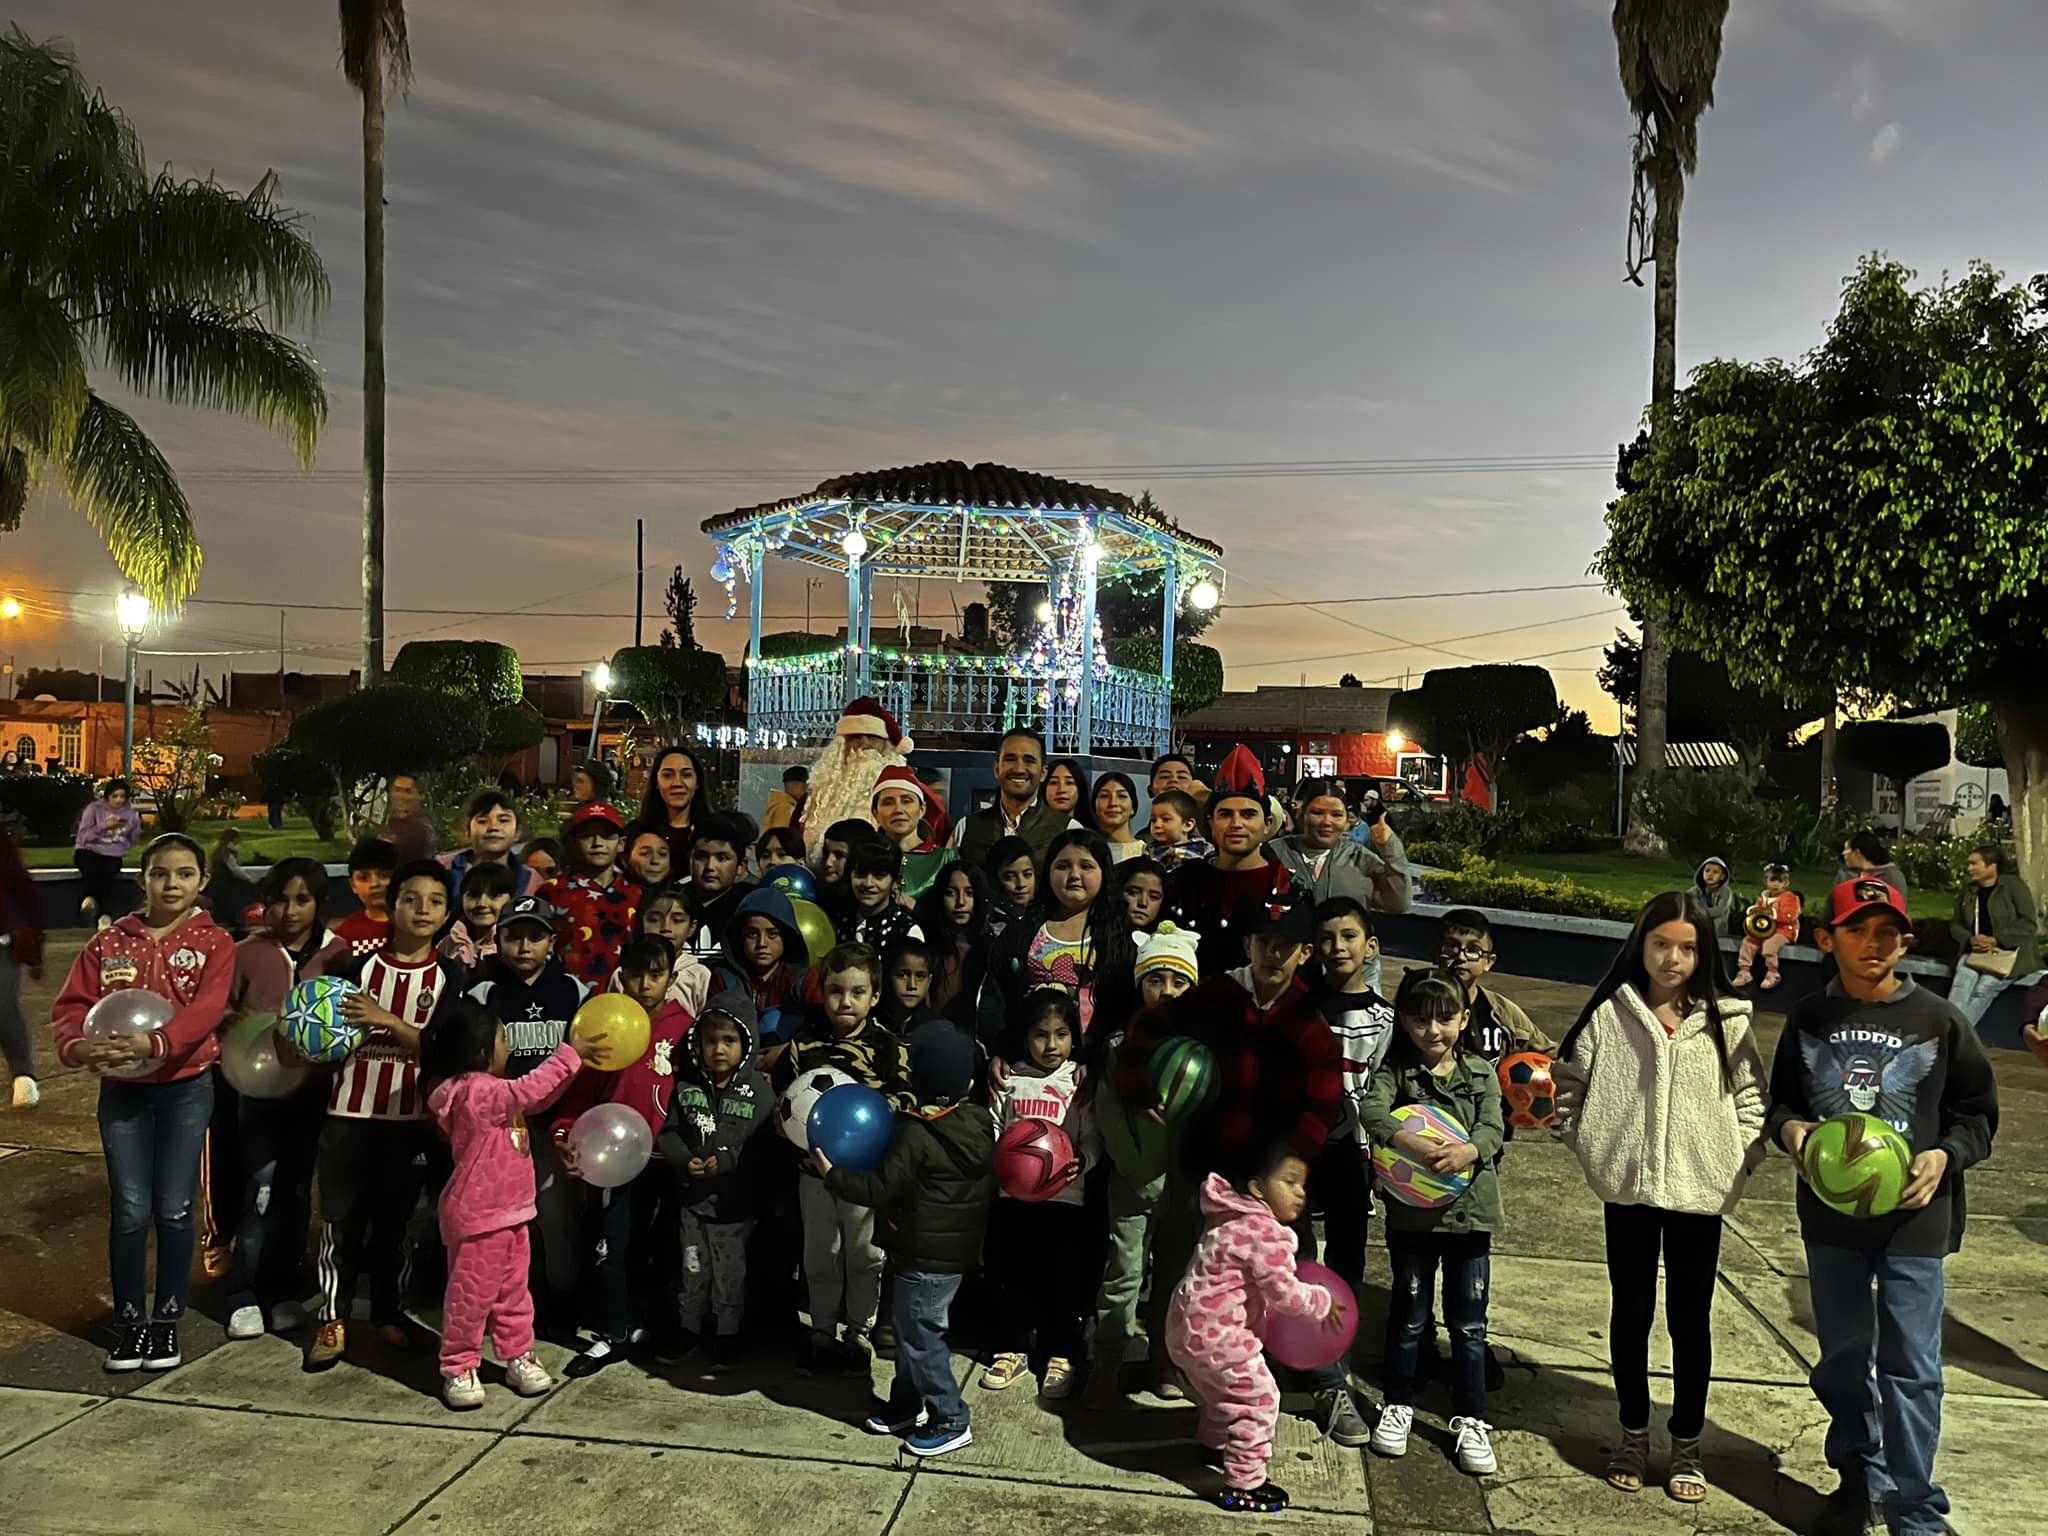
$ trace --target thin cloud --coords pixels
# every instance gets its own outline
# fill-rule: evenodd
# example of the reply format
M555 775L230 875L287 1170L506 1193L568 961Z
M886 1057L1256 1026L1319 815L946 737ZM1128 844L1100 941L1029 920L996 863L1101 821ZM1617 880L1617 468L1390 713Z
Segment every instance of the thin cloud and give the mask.
M1883 124L1873 136L1870 147L1870 157L1873 164L1882 166L1892 158L1903 144L1904 132L1900 124L1894 121Z

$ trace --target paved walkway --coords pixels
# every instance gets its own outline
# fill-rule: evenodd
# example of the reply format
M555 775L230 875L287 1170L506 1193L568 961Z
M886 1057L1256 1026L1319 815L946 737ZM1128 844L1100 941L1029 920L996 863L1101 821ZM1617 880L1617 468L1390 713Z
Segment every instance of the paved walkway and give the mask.
M1021 1387L996 1395L968 1385L977 1438L971 1450L923 1467L854 1427L865 1400L853 1383L801 1381L783 1360L761 1362L727 1382L665 1381L625 1364L529 1403L494 1380L486 1409L458 1418L439 1406L432 1360L371 1352L320 1378L300 1374L296 1344L275 1338L226 1345L217 1316L194 1318L184 1368L157 1378L103 1376L105 1198L89 1082L73 1073L48 1079L46 1107L32 1116L0 1116L0 1530L12 1533L348 1532L467 1533L832 1533L836 1536L968 1536L1047 1529L1069 1536L1272 1532L1566 1536L1809 1531L1829 1477L1821 1461L1822 1421L1803 1382L1814 1349L1787 1164L1776 1160L1753 1186L1724 1246L1716 1311L1717 1376L1705 1446L1716 1489L1699 1509L1608 1491L1598 1480L1612 1428L1599 1212L1563 1147L1517 1141L1506 1165L1508 1230L1496 1248L1492 1333L1509 1362L1507 1387L1491 1401L1502 1470L1475 1482L1448 1465L1442 1396L1426 1394L1414 1448L1398 1463L1324 1445L1302 1420L1284 1420L1272 1474L1296 1496L1296 1511L1264 1520L1222 1515L1189 1497L1210 1482L1191 1454L1192 1410L1140 1398L1115 1415L1046 1411ZM1971 1179L1970 1243L1950 1268L1947 1415L1941 1469L1965 1536L2048 1532L2031 1460L2048 1440L2048 1068L2001 1053L2005 1124L1996 1161ZM1377 1248L1356 1371L1371 1396L1386 1269ZM1560 1027L1578 1004L1575 988L1509 980L1504 988Z

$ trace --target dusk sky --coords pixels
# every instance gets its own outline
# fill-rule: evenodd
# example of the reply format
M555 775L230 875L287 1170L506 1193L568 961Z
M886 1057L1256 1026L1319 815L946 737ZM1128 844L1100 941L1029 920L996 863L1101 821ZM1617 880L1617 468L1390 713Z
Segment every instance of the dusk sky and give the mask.
M419 0L409 8L418 81L389 123L390 582L390 637L483 635L515 643L529 666L568 671L632 641L631 619L529 617L548 608L630 615L634 517L648 520L649 608L678 560L704 591L702 639L736 659L746 635L709 579L705 516L804 490L826 475L937 458L1004 461L1155 496L1183 524L1226 545L1233 601L1264 603L1585 581L1618 442L1633 432L1648 385L1650 298L1621 279L1631 134L1604 0L902 0L893 3ZM2048 133L2048 11L2035 0L1735 0L1682 238L1680 357L1796 355L1814 344L1857 257L1879 247L1931 277L1980 257L2017 277L2048 268L2048 218L2034 164ZM205 576L196 602L155 644L168 651L274 647L283 603L295 668L340 670L354 660L359 592L360 148L358 103L338 71L335 8L324 0L17 0L10 14L31 36L72 39L90 79L132 117L152 158L244 188L273 166L326 257L335 299L315 337L335 411L310 478L262 427L154 405L139 410L186 478L205 546ZM1587 591L1228 613L1213 631L1234 688L1540 655L1602 730L1615 720L1590 671L1618 619L1608 594ZM92 665L117 575L83 518L47 491L0 549L0 585L48 597L4 638L22 664ZM1081 467L1471 457L1591 459L1592 467L1540 472L1204 478ZM770 567L769 628L801 627L803 576ZM950 620L953 592L929 586L919 605ZM201 664L267 669L276 652ZM821 628L844 598L819 593Z

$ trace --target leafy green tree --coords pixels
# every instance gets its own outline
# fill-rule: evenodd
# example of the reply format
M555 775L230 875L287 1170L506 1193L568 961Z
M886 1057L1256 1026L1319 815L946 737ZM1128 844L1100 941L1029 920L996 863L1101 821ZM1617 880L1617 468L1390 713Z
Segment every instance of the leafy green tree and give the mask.
M2036 889L2048 889L2048 662L2048 517L2048 275L2012 287L1981 263L1956 280L1917 290L1902 265L1873 256L1851 276L1825 340L1800 363L1715 361L1698 369L1632 472L1632 488L1609 508L1609 537L1594 569L1630 601L1661 600L1681 642L1724 662L1738 682L1838 690L1869 699L1951 697L1988 703L2009 774L2023 874Z
M1643 266L1655 266L1650 431L1659 431L1661 414L1676 391L1677 276L1681 212L1689 178L1697 169L1698 120L1712 105L1729 0L1616 0L1612 15L1621 82L1637 121L1626 277L1640 286ZM1643 605L1642 676L1640 682L1638 785L1662 772L1665 763L1668 644L1664 617L1652 593ZM1648 814L1638 814L1631 828L1631 847L1645 853L1658 851L1654 825Z
M401 648L389 671L389 681L472 699L488 707L517 706L523 698L523 679L517 653L512 647L489 641L443 640L409 642Z
M1554 684L1546 668L1523 664L1490 664L1428 670L1418 688L1396 692L1389 704L1388 721L1425 749L1477 768L1487 788L1490 809L1497 805L1497 777L1502 755L1523 734L1556 723L1559 711Z
M1673 648L1669 657L1667 739L1681 741L1726 741L1735 746L1747 767L1759 768L1768 752L1782 746L1791 731L1824 715L1828 700L1813 690L1789 702L1776 696L1768 686L1737 684L1724 665L1687 649ZM1615 642L1605 649L1597 680L1630 719L1638 712L1642 671L1641 646L1635 638L1618 632Z
M384 239L384 153L387 85L395 84L402 93L413 77L404 0L338 0L342 70L362 102L364 245L363 482L364 497L363 620L361 675L365 688L375 686L384 676L384 585L386 418Z
M1990 769L2005 767L1996 724L1989 709L1981 704L1968 704L1959 708L1955 747L1956 758L1968 766Z
M281 742L254 755L252 761L265 801L291 801L299 806L324 842L337 838L339 806L335 773L310 753Z
M475 700L395 683L389 683L318 703L296 717L284 744L322 766L331 777L333 797L344 806L351 827L362 827L384 780L398 772L430 773L470 763L484 754L489 722L485 707Z
M90 702L120 699L125 680L66 668L27 668L17 675L16 697L30 699L46 694L55 699L74 702Z
M684 577L682 565L676 565L673 570L664 594L664 606L670 618L670 625L661 631L659 641L661 647L693 651L701 649L695 630L695 612L699 602L690 580Z
M1220 652L1210 646L1177 636L1174 651L1175 668L1172 686L1172 709L1175 715L1184 715L1206 707L1220 699L1224 690L1224 666ZM1160 636L1155 634L1105 640L1105 651L1112 664L1158 675L1161 657Z
M246 416L283 431L307 464L328 410L317 367L307 350L279 330L316 317L329 295L325 271L295 212L277 202L275 176L265 175L247 195L204 181L149 174L132 124L85 83L72 53L11 28L0 36L0 531L19 527L30 487L54 473L106 544L117 565L155 604L176 605L195 590L203 557L189 502L168 460L137 422L90 387L89 374L99 367L136 394Z
M1912 780L1951 762L1951 738L1947 727L1938 722L1881 720L1850 722L1839 727L1837 748L1840 759L1850 766L1892 781L1900 800L1900 830L1905 829L1908 790Z
M721 655L707 650L654 646L621 649L610 660L613 678L611 696L634 706L645 721L658 726L673 740L687 722L723 717L728 687L726 663Z

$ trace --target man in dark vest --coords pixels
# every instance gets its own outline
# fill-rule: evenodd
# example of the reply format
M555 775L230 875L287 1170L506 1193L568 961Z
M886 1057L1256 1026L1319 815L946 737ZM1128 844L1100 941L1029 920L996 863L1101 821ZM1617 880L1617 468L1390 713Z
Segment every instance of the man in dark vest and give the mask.
M996 842L1009 834L1023 837L1041 861L1054 838L1073 824L1069 817L1044 804L1039 797L1046 775L1046 749L1042 738L1032 730L1017 727L1006 734L999 744L995 765L998 795L994 803L961 819L952 841L964 863L979 868Z

